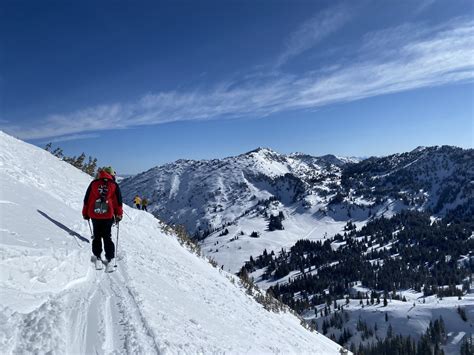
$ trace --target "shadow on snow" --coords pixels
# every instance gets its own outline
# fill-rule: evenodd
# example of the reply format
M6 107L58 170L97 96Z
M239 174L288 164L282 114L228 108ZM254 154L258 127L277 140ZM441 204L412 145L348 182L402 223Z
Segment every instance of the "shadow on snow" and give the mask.
M68 227L61 223L55 220L42 211L41 210L37 210L38 213L47 219L60 228L65 231L70 235L77 238L82 241L88 243L90 243L90 241L86 238L82 236L76 232L68 228Z

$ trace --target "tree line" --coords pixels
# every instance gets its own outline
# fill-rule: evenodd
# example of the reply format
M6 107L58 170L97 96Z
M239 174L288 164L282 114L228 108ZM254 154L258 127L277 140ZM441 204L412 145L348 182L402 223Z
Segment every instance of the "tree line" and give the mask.
M54 149L52 147L52 143L48 143L44 149L49 152L53 155L66 162L88 174L95 177L97 168L97 158L89 156L86 161L86 156L84 152L80 154L82 155L69 157L70 156L65 156L62 148L58 147Z

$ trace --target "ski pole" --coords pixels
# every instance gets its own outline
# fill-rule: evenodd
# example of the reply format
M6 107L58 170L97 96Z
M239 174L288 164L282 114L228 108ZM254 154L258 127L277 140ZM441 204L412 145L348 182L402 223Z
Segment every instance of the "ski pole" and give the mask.
M118 249L119 237L119 225L120 225L118 221L117 224L117 233L116 246L115 255L116 253L115 260L115 264L114 266L116 269L117 265Z
M86 220L88 221L89 228L91 233L91 239L95 238L94 237L92 229L90 222L90 219Z

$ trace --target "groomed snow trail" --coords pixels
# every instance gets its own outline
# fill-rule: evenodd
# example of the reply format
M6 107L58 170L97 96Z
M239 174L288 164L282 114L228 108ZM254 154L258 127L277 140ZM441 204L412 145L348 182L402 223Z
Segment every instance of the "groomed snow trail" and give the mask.
M118 268L112 273L96 270L90 261L91 251L89 226L81 217L82 202L90 177L41 149L0 133L0 354L202 354L206 353L253 354L338 354L340 347L329 339L301 327L299 319L287 313L270 313L242 291L238 283L229 281L230 275L220 270L212 268L208 262L184 249L173 234L165 232L164 225L150 214L124 206L126 214L120 225L120 243L118 253ZM113 240L117 230L113 227Z

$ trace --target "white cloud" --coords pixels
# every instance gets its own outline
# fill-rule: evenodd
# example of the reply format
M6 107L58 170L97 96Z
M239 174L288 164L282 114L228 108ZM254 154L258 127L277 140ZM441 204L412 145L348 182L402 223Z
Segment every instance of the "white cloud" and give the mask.
M418 6L416 7L415 8L413 12L415 16L421 13L431 7L437 1L435 0L419 0L417 3Z
M287 110L311 109L330 104L420 88L474 81L474 20L458 19L442 26L430 27L403 26L368 35L364 38L366 45L361 45L356 61L343 65L335 61L331 67L296 75L277 73L249 76L242 81L221 83L210 90L176 91L147 94L134 103L103 105L61 115L53 115L43 120L39 126L28 128L6 127L6 130L25 139L32 139L70 135L80 133L158 124L175 121L220 119L235 117L260 117ZM383 46L384 37L388 42L389 48Z
M324 39L341 28L350 18L349 10L346 6L339 5L317 14L302 24L296 31L292 33L286 41L284 50L278 57L276 66L278 67L284 64L290 59L299 55L320 43Z
M84 139L98 138L101 135L94 133L88 133L84 134L76 134L52 138L48 140L43 142L44 143L54 143L68 141Z

